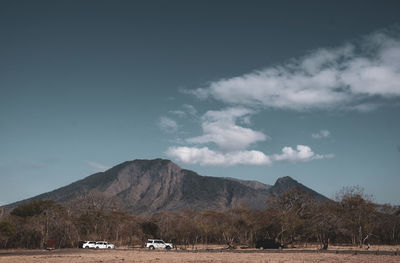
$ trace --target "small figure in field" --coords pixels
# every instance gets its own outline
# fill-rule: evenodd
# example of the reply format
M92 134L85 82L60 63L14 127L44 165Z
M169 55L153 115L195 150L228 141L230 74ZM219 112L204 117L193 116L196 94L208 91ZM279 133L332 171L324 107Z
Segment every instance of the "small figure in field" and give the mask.
M324 240L322 250L327 250L328 248L329 243L329 239L325 241Z

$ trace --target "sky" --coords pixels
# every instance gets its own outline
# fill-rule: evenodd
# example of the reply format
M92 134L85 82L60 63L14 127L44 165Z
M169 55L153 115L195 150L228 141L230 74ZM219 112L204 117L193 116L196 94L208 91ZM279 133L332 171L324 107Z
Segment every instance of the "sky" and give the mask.
M238 178L272 184L280 177L289 176L332 199L345 186L359 186L378 203L400 204L400 85L400 2L386 0L316 1L20 1L2 0L0 7L0 205L31 197L60 187L128 160L162 158L171 159L183 168L193 170L201 175Z

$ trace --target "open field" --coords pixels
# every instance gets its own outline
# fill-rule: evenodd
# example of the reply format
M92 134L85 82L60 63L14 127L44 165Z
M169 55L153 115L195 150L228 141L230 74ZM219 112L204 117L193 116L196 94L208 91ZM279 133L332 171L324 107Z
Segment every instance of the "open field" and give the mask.
M373 252L377 251L384 252L395 252L397 251L400 255L400 245L371 245L367 251L367 247L365 244L362 249L358 246L352 245L334 245L330 244L328 252L337 251L356 251L367 252L365 251ZM227 249L227 245L200 244L197 244L193 246L189 246L177 245L178 250L222 250ZM317 250L321 249L322 245L313 243L296 243L294 247L284 248L283 252L287 251L308 250ZM239 250L244 251L241 249L239 244L235 250L235 251ZM247 250L254 250L254 248L248 248ZM117 247L126 249L129 247Z
M272 263L295 262L301 263L306 262L374 262L400 262L400 256L396 255L392 251L390 255L382 255L354 253L356 251L339 252L331 251L328 253L319 253L315 250L285 250L281 251L277 250L236 250L230 251L224 250L178 251L150 251L142 249L132 250L119 249L115 250L104 250L100 251L96 250L70 249L60 249L55 251L37 250L0 250L0 263L63 263L86 262L100 262L104 263L131 262L196 262L200 263L204 262L268 262Z

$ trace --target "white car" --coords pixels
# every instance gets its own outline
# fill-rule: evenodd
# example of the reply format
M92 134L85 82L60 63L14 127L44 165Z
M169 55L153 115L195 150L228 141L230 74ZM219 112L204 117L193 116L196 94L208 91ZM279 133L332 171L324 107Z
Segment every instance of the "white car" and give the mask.
M96 242L94 241L82 241L79 243L79 247L82 248L95 248L96 246Z
M165 249L169 250L173 248L173 244L171 243L165 243L163 240L159 239L148 239L148 241L145 245L145 247L151 249L151 250L158 249Z
M105 241L97 241L95 245L95 249L115 249L115 245L107 242Z

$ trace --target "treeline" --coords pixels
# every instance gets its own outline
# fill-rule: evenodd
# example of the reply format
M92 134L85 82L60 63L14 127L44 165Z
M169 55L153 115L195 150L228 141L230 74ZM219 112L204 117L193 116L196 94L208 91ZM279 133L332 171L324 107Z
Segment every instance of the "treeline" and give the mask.
M272 197L267 203L265 210L252 210L246 207L239 207L225 211L216 211L212 210L202 211L188 210L177 212L163 212L146 216L133 215L123 211L105 209L75 210L73 206L62 206L48 200L24 204L5 214L0 219L0 248L42 248L47 239L57 240L57 247L76 247L79 240L106 240L114 243L118 246L141 246L147 238L161 238L167 241L186 246L193 246L200 243L207 244L227 244L253 247L256 240L265 238L274 239L285 244L311 243L330 244L337 243L363 246L369 244L400 244L400 215L399 208L388 205L376 205L358 188L343 189L338 195L337 200L321 203L314 200L310 195L299 190L291 190L281 195Z

